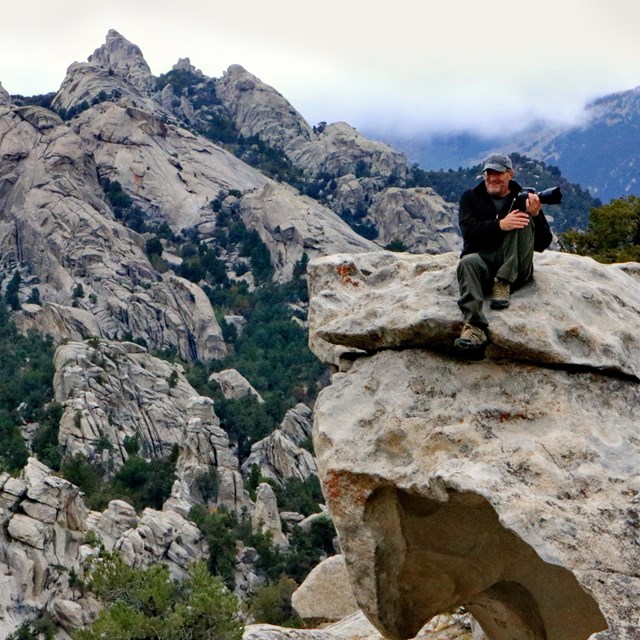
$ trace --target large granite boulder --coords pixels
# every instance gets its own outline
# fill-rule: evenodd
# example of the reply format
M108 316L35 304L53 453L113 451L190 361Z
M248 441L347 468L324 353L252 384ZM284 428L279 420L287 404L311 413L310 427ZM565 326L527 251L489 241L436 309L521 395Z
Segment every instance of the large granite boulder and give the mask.
M237 399L249 396L255 398L259 404L263 404L264 400L244 376L234 369L226 369L211 374L208 381L217 383L224 397L228 399Z
M305 405L300 403L287 412L281 424L270 434L264 438L252 444L250 454L242 465L243 475L248 476L251 472L254 465L258 467L261 477L279 482L289 478L294 478L304 481L313 475L317 475L316 465L312 454L302 446L304 442L311 439L311 425L312 411Z
M4 638L26 619L34 618L49 605L53 593L63 600L70 596L69 572L79 570L84 534L84 522L88 513L78 488L65 480L52 475L50 470L32 457L18 479L4 473L0 474L0 566L2 588L0 592L0 633Z
M282 529L282 524L278 508L276 496L271 486L268 483L264 482L259 485L256 496L255 508L252 514L251 522L253 531L271 535L272 537L273 545L282 550L286 550L289 546L288 540Z
M308 575L297 590L292 594L292 605L297 614L304 622L306 626L325 624L329 622L336 622L358 611L358 606L351 590L343 556L339 554L327 558L318 564Z
M637 435L640 369L640 284L637 265L601 265L590 259L552 252L537 256L534 281L513 295L509 310L489 311L491 344L483 361L456 360L449 348L462 323L456 306L455 255L411 256L382 253L331 257L311 263L310 331L312 348L338 371L315 403L314 442L320 476L357 601L372 623L388 638L410 638L431 618L464 607L481 625L488 639L630 640L640 635L639 477L640 457Z

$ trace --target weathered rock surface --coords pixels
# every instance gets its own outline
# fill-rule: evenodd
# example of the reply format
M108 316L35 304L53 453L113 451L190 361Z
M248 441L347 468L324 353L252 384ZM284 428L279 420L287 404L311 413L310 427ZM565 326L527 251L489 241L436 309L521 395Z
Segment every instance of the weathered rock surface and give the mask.
M12 318L20 331L25 334L30 330L36 330L51 336L55 344L60 344L65 341L82 341L85 337L94 336L100 336L102 332L97 318L89 311L77 307L60 305L50 302L43 305L22 303L22 309L14 313Z
M294 163L310 175L326 172L337 175L355 172L359 161L372 173L383 177L402 176L406 174L406 157L383 143L367 139L345 123L337 123L324 126L321 132L315 131L281 94L239 65L231 65L216 83L217 93L234 119L241 134L246 137L258 136L273 147L284 150Z
M8 91L3 87L1 81L0 83L0 105L10 105L12 102L11 97Z
M266 186L262 189L245 195L241 200L240 207L242 218L248 228L256 230L270 251L277 278L284 281L291 279L294 266L306 254L311 258L340 252L359 253L373 250L376 245L360 236L336 215L311 198L298 196L292 189L274 183Z
M87 543L87 532L94 532L96 541L109 550L119 550L131 566L145 566L153 561L166 563L174 577L183 577L188 563L206 556L208 549L202 534L195 525L176 512L146 509L140 518L127 502L113 500L104 512L88 512L78 487L52 473L52 471L32 457L18 479L4 473L0 476L0 634L7 638L24 620L33 620L46 611L61 630L70 633L93 619L100 605L89 596L85 597L72 583L72 575L83 578L86 560L97 553L97 549Z
M83 102L87 107L96 99L104 100L122 97L135 100L137 105L156 110L153 102L147 95L154 85L155 81L139 47L130 42L116 31L112 29L107 32L105 43L89 56L87 62L75 62L70 65L64 80L52 103L53 108L67 110L73 107L79 107Z
M279 482L288 478L296 478L303 481L317 474L316 464L312 454L301 446L303 442L311 437L311 422L312 412L306 405L299 403L295 408L287 411L282 423L268 436L252 445L250 454L242 465L242 471L245 476L249 475L254 464L259 468L261 477Z
M493 358L506 357L546 365L591 369L640 379L640 342L636 338L640 329L640 292L636 278L630 277L626 265L604 266L589 258L549 251L535 257L535 279L513 295L508 313L486 309L491 340L489 353ZM456 253L433 256L379 252L360 256L331 256L310 265L312 301L310 307L311 344L321 359L338 364L340 355L391 348L428 346L447 351L460 330L462 317L457 308Z
M166 221L175 231L216 221L210 205L222 191L236 190L243 193L264 187L269 181L265 176L210 141L174 124L166 123L166 119L149 108L141 109L122 103L104 102L93 107L73 120L71 125L94 156L100 175L118 181L139 207L148 215L150 220Z
M401 241L408 252L436 254L460 250L462 246L461 236L457 220L457 205L447 202L432 189L426 188L402 189L394 187L383 190L374 196L366 218L375 226L378 232L376 243L383 247L394 241Z
M198 396L190 399L187 414L186 428L180 443L180 452L176 465L177 478L172 489L172 496L165 504L165 509L171 509L179 512L186 517L191 507L197 504L221 506L240 517L251 513L253 506L244 488L238 460L231 450L228 435L220 426L220 422L214 411L213 401L206 397Z
M173 488L169 507L185 516L195 504L221 505L238 514L250 508L250 501L245 493L237 459L230 449L229 439L213 409L213 400L199 395L186 380L181 366L172 364L151 355L143 348L134 343L114 343L104 340L92 339L86 342L69 342L56 349L54 385L55 399L65 407L59 430L59 441L67 455L80 454L103 465L118 468L129 456L127 444L138 441L140 455L148 459L169 455L176 444L181 449L176 466L178 479ZM215 490L211 485L211 472L215 473Z
M330 364L344 365L315 403L314 442L319 472L358 604L378 629L391 638L409 638L434 616L465 606L492 640L511 638L630 640L639 636L640 569L638 516L640 505L640 451L638 446L640 285L629 266L604 266L586 258L549 252L536 257L535 281L513 295L510 309L489 314L491 343L485 361L467 362L451 358L448 349L461 323L456 305L455 258L378 254L330 257L310 264L312 348Z
M208 550L202 533L195 524L187 520L181 515L173 511L158 511L150 508L146 508L134 527L125 531L113 547L121 553L126 563L131 566L147 566L152 563L165 562L175 577L181 578L185 576L188 564L207 556Z
M50 327L60 335L66 325L78 330L90 324L65 308L74 306L89 312L98 319L101 334L119 338L129 334L145 339L150 346L162 349L174 344L185 359L219 357L226 352L219 326L207 297L197 286L181 278L167 274L161 277L153 270L142 248L142 238L116 221L102 194L93 157L76 135L52 112L36 107L0 108L0 158L3 164L0 179L0 253L4 264L26 264L37 280L43 306L49 303L57 305L51 312L30 315L30 323L44 322L39 328L44 332Z
M189 122L197 117L183 98L178 106L170 84L155 99L150 96L151 76L138 48L116 32L110 30L105 44L92 55L87 63L73 63L53 103L53 107L68 109L84 103L87 108L69 123L94 158L101 177L116 180L151 221L168 223L175 230L197 227L206 239L215 226L215 215L210 206L219 194L233 190L256 196L243 208L243 220L252 228L256 228L270 251L277 276L288 280L295 263L306 251L310 257L343 251L367 250L374 247L355 233L330 210L269 179L217 145L179 126L176 114ZM285 114L271 103L278 92L266 87L249 93L257 100L253 105L241 101L254 115L248 119L260 124L261 138L281 149L285 138L295 145L299 139L316 136L289 104ZM396 170L404 157L381 143L374 143L353 132L359 151L343 162L354 164L354 157L376 157L376 172ZM233 74L229 86L244 95L244 83ZM344 132L332 137L342 141L337 145L349 149L353 146ZM244 107L236 109L234 99L228 98L228 106L241 120ZM218 85L224 101L228 83L224 78ZM337 153L331 144L328 149L318 147L317 154ZM252 124L248 129L237 121L244 136L251 135ZM266 112L261 107L261 96L266 99ZM242 70L254 82L260 82ZM291 123L286 118L286 112L291 115Z
M282 525L279 513L275 494L271 486L268 483L264 482L259 485L256 497L255 508L253 512L251 521L253 531L272 535L273 544L281 549L287 549L289 545L288 541L282 530Z
M242 640L384 640L384 636L367 620L363 613L359 611L348 616L337 622L315 629L306 629L284 628L266 624L246 625ZM420 640L471 640L470 625L467 615L457 615L453 616L438 616L422 629L416 637ZM474 636L473 640L480 640Z
M23 620L31 618L47 607L54 592L63 595L69 593L67 571L79 567L78 560L83 539L83 524L87 514L79 489L67 481L50 475L50 471L35 459L30 459L19 478L14 479L5 474L0 475L0 573L3 577L0 593L0 632L4 638L16 628Z
M232 65L216 83L217 93L243 136L256 136L273 147L283 150L290 160L307 175L318 178L321 183L319 189L333 211L358 217L367 214L364 220L375 227L378 233L377 244L383 246L395 240L402 241L409 251L439 253L460 249L461 243L457 222L457 206L447 203L430 189L407 189L388 186L405 184L409 173L406 157L383 143L366 138L348 124L341 122L311 127L283 96L239 65ZM326 175L333 178L327 184Z
M299 617L305 622L305 626L319 625L329 622L336 622L358 611L358 607L352 592L343 556L336 555L329 557L316 566L309 574L292 596L292 605Z
M256 550L252 547L243 547L238 553L234 570L234 593L243 601L254 595L258 589L266 584L267 579L263 572L258 568L259 560L259 556Z
M248 396L252 396L261 404L265 403L260 395L244 376L234 369L227 369L211 374L208 381L215 381L219 386L224 397L228 399L237 399Z
M56 370L54 381L55 398L65 409L60 425L59 441L67 454L81 453L90 459L100 450L100 442L108 441L113 449L110 454L117 466L128 457L125 447L125 438L139 438L141 456L150 457L169 455L172 447L181 441L187 420L190 403L198 394L185 379L180 367L151 356L144 348L132 343L111 343L102 339L88 342L71 342L60 346L56 352L54 362Z

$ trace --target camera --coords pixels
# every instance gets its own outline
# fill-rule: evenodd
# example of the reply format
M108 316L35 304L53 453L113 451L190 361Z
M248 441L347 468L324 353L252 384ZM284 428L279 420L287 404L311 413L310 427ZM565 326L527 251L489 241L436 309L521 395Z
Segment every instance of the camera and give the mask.
M554 187L538 192L535 189L528 187L522 189L515 199L512 208L514 210L526 211L527 200L529 193L537 193L541 203L544 204L559 204L562 199L562 195L560 187Z

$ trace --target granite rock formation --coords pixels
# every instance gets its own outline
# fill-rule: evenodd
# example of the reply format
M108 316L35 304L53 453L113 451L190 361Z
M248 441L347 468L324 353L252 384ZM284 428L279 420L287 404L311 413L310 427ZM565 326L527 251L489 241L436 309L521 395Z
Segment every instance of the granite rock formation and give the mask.
M305 252L311 257L342 251L370 250L374 247L358 235L332 211L282 185L271 180L224 149L183 126L196 121L198 117L184 97L178 99L169 83L158 96L151 91L155 82L138 48L112 29L103 45L84 63L75 63L69 67L66 78L53 101L54 108L80 111L68 124L83 142L86 153L93 156L100 178L118 182L152 223L166 222L175 231L196 227L204 240L210 238L215 228L216 216L211 207L212 202L230 191L256 196L244 206L243 219L250 229L256 229L269 249L278 279L289 279L294 265ZM212 81L191 68L190 62L183 61L174 68L192 73L203 81ZM276 109L269 117L279 116L269 125L262 119L262 128L282 128L281 117ZM176 100L181 104L178 109L173 104Z
M313 455L306 449L302 445L311 438L311 427L312 411L305 405L301 403L287 412L281 424L270 434L252 445L250 454L241 466L245 476L249 475L254 465L258 467L261 477L279 482L289 478L296 478L303 481L314 475L318 475Z
M283 150L297 166L310 175L326 172L337 175L355 172L359 161L367 171L383 178L404 177L407 171L407 164L405 156L383 143L367 139L345 123L338 123L322 126L320 131L311 127L281 94L239 65L231 65L216 83L218 94L236 123L240 133L246 137L257 136L274 147Z
M304 622L306 626L325 624L329 622L336 622L358 611L358 606L353 595L349 582L343 555L335 555L327 558L320 563L312 570L292 596L292 605L298 615Z
M255 508L252 514L251 522L253 531L271 535L274 545L282 550L286 550L289 545L288 541L282 530L282 525L275 494L271 486L267 482L262 482L258 488L256 496Z
M5 473L0 474L0 572L3 588L0 592L0 632L4 638L24 621L33 619L46 612L62 631L69 633L89 622L99 609L99 604L89 596L80 594L71 577L83 577L87 559L97 553L96 544L121 551L132 566L144 566L153 562L165 562L175 577L183 577L187 564L206 555L207 549L201 531L177 512L148 509L139 517L131 506L121 501L113 501L103 513L88 512L79 489L67 481L52 474L51 470L32 458L17 479ZM96 534L92 542L88 537L87 532Z
M462 247L461 236L457 221L457 205L448 203L431 188L402 189L394 187L384 190L375 196L365 218L372 223L378 231L376 242L383 247L395 241L400 241L409 252L436 254L453 251L459 251Z
M282 150L297 168L320 183L319 194L326 199L330 208L338 214L362 218L377 231L376 244L384 246L395 240L402 242L410 251L436 253L455 250L461 245L455 205L446 203L430 189L400 189L407 182L409 171L406 157L385 144L365 137L352 127L343 122L310 126L282 95L239 65L232 65L216 83L217 94L239 130L245 137L256 136L274 148Z
M298 196L292 189L274 183L245 195L239 205L242 218L248 228L256 230L262 240L269 248L277 279L284 281L290 280L295 266L306 253L309 258L342 252L357 253L374 250L377 245L357 234L344 221L311 198Z
M266 624L255 624L246 626L243 636L243 640L386 640L384 636L369 622L362 612L356 612L334 623L314 629L308 629L284 628ZM455 615L437 616L418 633L417 640L471 640L471 626L467 615Z
M0 252L4 269L24 263L32 275L32 283L37 284L44 309L48 303L56 305L50 313L31 314L31 323L45 322L40 330L86 327L89 321L78 320L78 313L67 308L76 307L93 315L98 321L100 335L121 338L128 333L143 338L151 347L164 348L174 344L185 359L220 357L226 353L220 329L208 299L198 287L183 279L169 274L159 275L152 268L143 250L143 238L116 221L99 185L94 157L75 134L53 112L37 107L0 107L0 153L2 173L0 177ZM72 336L57 332L54 337L59 340ZM51 324L62 315L63 321Z
M218 372L215 372L209 376L209 381L213 381L218 384L224 397L228 399L237 399L248 396L254 397L258 403L262 404L264 401L260 395L244 376L234 369L226 369Z
M111 444L110 458L117 468L128 456L124 440L138 438L140 454L146 457L169 455L173 446L181 441L187 420L190 403L198 395L185 379L180 366L174 365L150 355L144 348L132 343L112 343L98 338L84 342L70 342L59 347L56 352L54 362L56 370L54 381L55 400L65 408L60 424L59 440L67 455L81 454L89 459L104 456L106 452L101 444L107 441Z
M1 81L0 84L0 105L10 105L12 101L10 95L2 85Z
M534 281L514 294L509 310L489 312L491 343L483 361L458 360L449 348L461 324L456 302L455 255L414 256L382 253L359 256L334 256L311 263L310 331L312 348L337 372L315 405L314 444L324 491L338 534L356 600L369 619L388 638L410 638L434 616L465 608L480 623L488 639L524 638L554 640L633 640L640 632L637 612L640 599L638 510L640 505L640 453L637 436L640 330L640 285L634 265L601 265L590 259L552 252L537 256Z
M231 450L228 435L221 428L210 399L199 395L187 381L180 365L174 365L153 356L137 344L91 339L84 342L70 342L57 348L54 362L56 369L54 380L55 398L65 408L60 423L59 441L66 455L80 454L103 465L117 469L129 456L126 445L135 440L139 447L139 454L148 459L169 455L174 446L178 446L177 477L169 507L185 516L191 507L197 504L220 505L238 514L250 508L250 501L245 493L237 459ZM215 497L203 494L203 483L212 468L217 475L217 491Z

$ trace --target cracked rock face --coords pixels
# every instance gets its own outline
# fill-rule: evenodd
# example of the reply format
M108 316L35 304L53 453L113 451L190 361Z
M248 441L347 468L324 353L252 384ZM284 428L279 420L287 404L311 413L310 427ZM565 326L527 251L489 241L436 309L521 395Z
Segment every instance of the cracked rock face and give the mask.
M457 220L457 205L447 202L431 188L418 188L404 189L393 187L384 190L375 196L366 218L373 223L378 232L376 243L382 247L394 241L400 241L405 245L407 252L437 254L452 251L458 251L463 247Z
M31 308L24 322L54 336L56 341L98 330L99 335L121 338L128 334L143 338L152 348L175 345L185 359L220 357L227 352L210 302L203 291L194 284L170 274L157 275L143 251L143 238L115 220L98 182L95 158L79 138L54 113L38 107L0 107L0 157L3 169L0 175L0 252L6 265L26 264L39 288L43 304L40 313ZM73 295L79 286L82 290L82 296ZM92 322L89 314L98 320Z
M637 436L637 417L640 406L637 363L640 286L631 269L600 265L589 259L550 252L537 257L535 281L514 295L510 309L489 315L492 344L484 361L467 362L452 358L447 346L459 330L460 318L456 307L455 256L411 256L382 253L327 258L311 264L311 343L317 354L340 370L315 403L314 443L318 468L358 604L375 626L389 638L410 638L430 619L465 606L491 640L518 638L555 640L632 639L640 634L637 612L640 599L639 515L640 501L640 452Z

